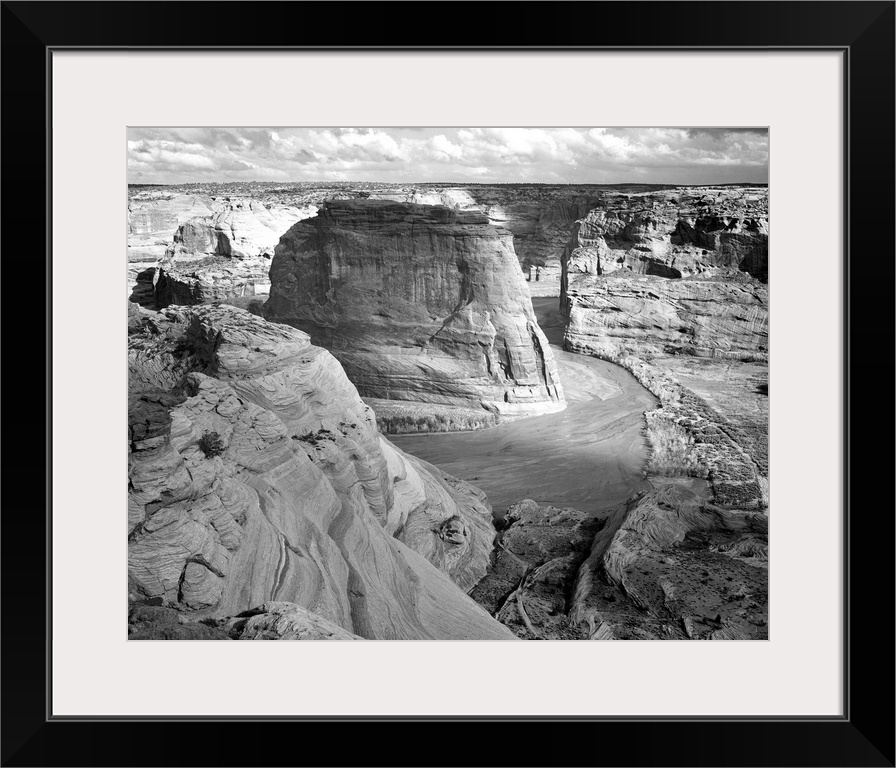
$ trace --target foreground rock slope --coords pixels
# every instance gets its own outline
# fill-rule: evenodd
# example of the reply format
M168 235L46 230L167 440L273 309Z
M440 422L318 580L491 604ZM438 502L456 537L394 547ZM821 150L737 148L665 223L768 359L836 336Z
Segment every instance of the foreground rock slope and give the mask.
M301 328L342 362L348 375L365 397L479 407L501 414L535 414L563 409L564 401L551 350L536 321L508 231L491 225L484 214L434 206L375 200L327 202L316 217L295 224L278 243L271 268L271 293L263 311L266 318Z
M502 639L510 634L465 594L485 573L494 537L490 509L479 490L401 452L378 434L372 416L334 358L298 330L269 322L234 307L171 307L160 313L131 311L129 346L129 575L132 601L155 600L198 617L232 617L274 601L289 601L355 635L367 638L420 639Z
M768 556L767 517L761 513L725 510L710 504L683 485L660 485L652 491L639 494L606 515L588 516L577 510L541 506L529 499L510 508L493 568L471 593L477 600L522 639L608 640L613 639L765 639L768 635Z

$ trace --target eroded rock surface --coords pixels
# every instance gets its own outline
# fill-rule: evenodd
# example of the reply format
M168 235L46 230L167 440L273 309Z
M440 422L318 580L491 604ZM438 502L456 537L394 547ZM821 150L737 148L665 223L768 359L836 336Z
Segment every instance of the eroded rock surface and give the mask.
M296 221L314 214L317 208L313 205L297 207L281 203L247 198L201 194L175 194L165 197L134 196L128 203L129 237L128 241L131 299L145 306L159 308L172 304L191 305L257 294L267 294L269 286L268 272L274 247L283 233Z
M769 327L768 289L766 285L748 277L729 279L670 279L658 277L633 276L629 273L615 273L608 276L569 272L566 287L568 322L564 347L576 352L593 353L612 349L619 353L629 353L644 357L681 354L732 360L767 360Z
M564 402L551 350L536 321L508 231L490 225L486 215L447 208L376 200L327 202L316 217L293 225L277 247L271 269L271 295L264 308L265 318L299 327L338 358L362 395L376 398L468 406L472 404L500 414L535 414L563 409Z
M593 541L589 555L581 565L571 600L570 621L577 625L587 625L589 639L768 639L768 517L760 513L725 510L706 503L700 496L679 483L638 496L611 515Z
M561 302L570 319L566 342L567 348L584 352L607 350L647 357L665 354L683 354L738 360L767 359L768 343L768 221L767 188L724 187L720 188L681 188L630 195L611 194L576 223L563 259Z
M266 321L235 307L171 307L160 313L131 311L129 347L130 375L129 568L131 597L135 602L159 597L165 605L202 616L231 617L274 600L292 602L352 633L367 638L501 639L509 634L465 594L485 572L494 536L489 507L480 491L401 452L378 434L371 414L335 359L298 330Z
M163 197L152 197L148 198L130 197L128 207L128 289L132 300L147 306L154 306L154 287L158 265L171 243L174 232L185 222L195 217L210 215L214 212L215 202L209 195L185 194L176 194Z
M213 214L192 218L180 225L161 262L155 288L155 303L159 308L172 304L193 305L258 294L267 294L270 284L268 273L274 248L282 235L293 223L314 214L316 207L299 209L288 206L267 205L255 200L217 201L217 209Z
M727 510L712 505L684 485L658 483L654 490L637 495L605 516L589 517L576 510L540 506L530 499L513 506L508 514L509 527L503 532L494 567L470 594L522 639L765 639L768 635L768 561L767 517L761 513Z

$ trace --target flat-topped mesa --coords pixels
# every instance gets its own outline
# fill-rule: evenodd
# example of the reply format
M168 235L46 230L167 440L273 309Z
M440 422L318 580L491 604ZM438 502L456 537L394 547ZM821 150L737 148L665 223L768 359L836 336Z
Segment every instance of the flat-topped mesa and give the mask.
M229 306L170 307L157 314L131 308L129 342L129 474L128 515L129 585L132 602L154 599L191 617L230 617L273 601L289 601L363 638L414 639L500 639L512 636L465 594L486 572L495 535L490 508L480 490L400 451L377 432L372 414L330 353L311 345L306 334Z
M271 267L271 293L264 309L265 318L299 327L338 358L362 395L375 398L481 407L500 414L525 415L562 410L565 404L551 350L535 318L509 230L491 225L483 212L379 200L329 200L315 217L295 224L279 241Z

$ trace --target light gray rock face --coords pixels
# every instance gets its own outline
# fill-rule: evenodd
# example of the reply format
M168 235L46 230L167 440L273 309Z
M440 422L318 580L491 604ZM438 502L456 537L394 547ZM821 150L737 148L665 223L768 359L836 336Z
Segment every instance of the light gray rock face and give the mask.
M744 277L733 280L670 279L620 274L605 275L570 274L567 284L567 311L569 319L563 344L572 351L594 354L611 350L646 357L665 354L683 354L739 360L768 359L768 289L764 283Z
M563 274L576 273L603 275L620 271L624 272L674 278L698 275L709 276L742 272L763 281L767 280L768 238L768 201L766 188L742 187L704 188L696 187L635 194L608 193L582 218L575 222L563 259Z
M610 194L576 224L563 259L561 305L570 317L565 343L568 348L579 352L630 354L646 357L663 354L688 354L737 360L768 359L768 291L766 286L768 258L767 188L727 187L722 188L682 188L631 195Z
M313 204L300 207L243 198L215 197L204 195L180 194L167 197L135 198L129 202L128 223L129 288L132 300L148 307L164 307L170 304L191 305L267 293L270 285L268 272L274 247L283 233L295 222L314 213L318 209Z
M442 205L457 211L486 213L490 224L508 229L513 236L513 245L531 296L556 296L560 294L561 259L570 237L571 228L578 219L586 215L600 198L592 188L587 193L576 187L545 187L536 185L500 186L477 185L469 188L420 187L407 190L396 190L372 192L370 198L431 205Z
M265 318L299 327L338 358L362 395L376 398L481 407L502 414L538 414L566 407L550 347L537 323L508 231L491 225L483 213L379 200L329 201L314 218L296 224L280 239L271 268L271 293L264 310Z
M172 242L172 237L181 225L190 219L212 215L216 208L215 201L207 195L180 194L165 198L130 200L128 208L128 261L153 263L161 259Z
M209 616L230 617L274 600L291 602L363 638L446 639L502 639L510 635L464 593L485 574L494 538L490 510L481 492L406 455L379 436L371 413L330 353L311 345L306 334L232 307L171 307L160 313L132 312L129 345L130 374L129 577L132 600L160 599L167 605Z
M171 196L146 199L129 199L128 212L128 288L133 300L144 305L152 305L154 301L154 286L158 264L165 254L172 241L173 234L183 223L195 217L211 215L215 209L215 201L207 195L179 194Z
M317 210L313 206L301 209L288 206L268 205L252 200L217 201L215 213L189 219L179 226L161 261L155 284L155 303L159 308L172 304L193 305L259 294L267 294L270 284L268 273L274 248L282 234L295 222L313 214Z

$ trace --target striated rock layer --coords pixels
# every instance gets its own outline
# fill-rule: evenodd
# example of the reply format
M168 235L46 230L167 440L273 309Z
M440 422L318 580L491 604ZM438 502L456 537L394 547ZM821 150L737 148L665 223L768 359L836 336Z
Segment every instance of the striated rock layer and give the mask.
M673 279L638 276L570 274L566 284L566 311L569 317L564 344L566 348L576 352L595 353L609 348L646 357L665 354L682 354L738 360L767 360L769 325L768 290L766 285L748 277L727 280Z
M159 308L172 304L191 305L257 294L267 294L270 285L268 275L273 250L281 235L296 221L314 214L316 206L310 205L299 207L250 199L188 194L180 194L162 198L135 198L129 201L128 222L129 287L132 300L145 306Z
M270 283L268 273L274 248L282 235L292 224L314 213L316 208L297 209L289 206L267 205L253 199L218 202L218 209L213 214L192 218L179 226L161 262L155 286L155 303L159 308L171 304L192 305L269 292Z
M128 199L128 289L132 300L147 306L154 305L154 285L159 261L164 258L175 231L185 222L195 217L210 215L215 211L215 201L207 195L181 194L162 198Z
M271 268L271 293L264 310L265 317L308 331L315 343L327 347L342 363L363 396L467 406L473 404L501 414L530 414L561 410L565 405L550 347L536 321L508 231L490 225L485 214L448 208L374 200L327 202L315 218L295 224L279 241Z
M767 189L751 187L708 187L609 195L576 223L563 257L561 304L570 318L565 345L574 351L639 355L646 358L666 354L686 354L735 360L767 360L768 344L768 204Z
M214 617L230 617L273 601L294 603L351 633L366 638L421 639L502 639L510 635L465 594L485 573L494 536L489 505L479 490L399 451L378 434L372 416L334 358L295 329L271 323L237 308L223 307L170 307L161 313L131 311L129 347L130 374L129 578L132 601L158 599L169 607Z

